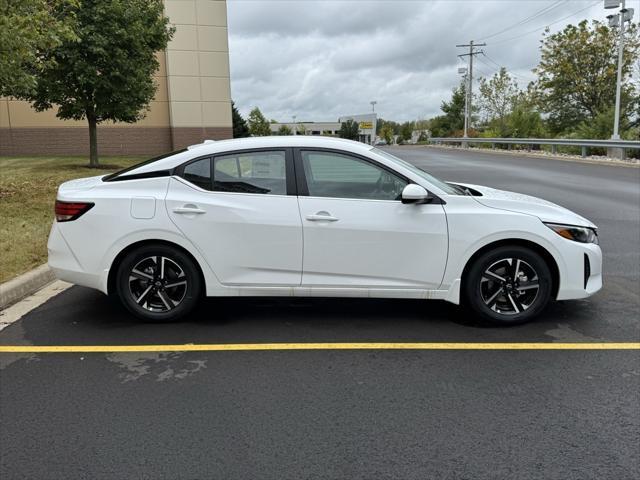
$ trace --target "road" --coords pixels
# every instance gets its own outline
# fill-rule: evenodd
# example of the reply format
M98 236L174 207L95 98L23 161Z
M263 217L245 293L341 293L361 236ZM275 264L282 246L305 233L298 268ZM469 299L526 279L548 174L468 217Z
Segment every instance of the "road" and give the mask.
M248 478L507 479L640 479L640 352L579 350L475 351L394 350L322 351L0 354L0 479ZM0 345L121 345L144 344L302 342L640 342L640 169L430 148L403 147L388 150L445 179L531 193L566 206L598 223L605 260L605 289L591 299L553 303L538 322L514 328L482 328L454 306L441 302L349 299L209 299L185 323L154 325L136 324L101 294L77 286L66 290L0 332Z

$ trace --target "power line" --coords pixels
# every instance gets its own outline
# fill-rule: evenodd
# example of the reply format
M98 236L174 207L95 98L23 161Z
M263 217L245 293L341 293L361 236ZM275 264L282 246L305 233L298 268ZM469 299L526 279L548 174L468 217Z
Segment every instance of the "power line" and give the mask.
M491 45L496 45L506 43L540 31L542 29L544 29L560 22L576 15L592 7L598 3L600 3L600 0L596 0L596 1L583 8L572 13L564 17L553 22L539 27L535 29L521 34L517 36L497 41L490 44Z
M485 62L480 58L476 59L481 62L484 65L491 69L491 70L494 74L500 71L501 68L505 68L505 71L510 75L517 78L518 79L528 82L536 80L532 77L526 77L516 73L511 70L509 70L505 67L501 66L497 68ZM488 75L487 78L489 77Z
M499 35L531 21L547 13L561 5L562 3L566 3L567 0L559 0L552 4L547 6L544 8L527 17L512 25L492 34L485 37L481 38L481 40L485 40Z
M504 67L510 74L519 78L529 81L534 80L532 77L526 77L526 76L515 73L512 69L508 69L503 65L500 64L488 55L483 51L482 53L486 59L493 63L499 69Z

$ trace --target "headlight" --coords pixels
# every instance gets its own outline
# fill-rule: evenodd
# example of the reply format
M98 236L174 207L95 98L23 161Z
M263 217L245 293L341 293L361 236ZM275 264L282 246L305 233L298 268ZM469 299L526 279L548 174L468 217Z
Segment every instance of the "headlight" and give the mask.
M596 229L586 227L582 227L570 225L566 225L550 223L545 223L546 226L553 230L561 236L570 240L582 243L591 243L598 244L598 238Z

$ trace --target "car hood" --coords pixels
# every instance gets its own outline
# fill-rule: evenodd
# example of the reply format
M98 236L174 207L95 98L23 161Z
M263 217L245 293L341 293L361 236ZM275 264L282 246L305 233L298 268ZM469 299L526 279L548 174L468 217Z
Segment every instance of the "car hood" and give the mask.
M500 190L484 186L458 183L455 184L477 191L482 195L473 196L475 200L488 207L537 216L542 222L547 222L597 228L592 222L581 216L563 207L548 201L535 197L519 193Z

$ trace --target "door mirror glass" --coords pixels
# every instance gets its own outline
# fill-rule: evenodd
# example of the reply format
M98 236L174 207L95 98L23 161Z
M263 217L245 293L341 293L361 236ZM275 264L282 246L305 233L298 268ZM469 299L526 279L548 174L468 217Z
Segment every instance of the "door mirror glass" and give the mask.
M402 203L409 204L407 203L420 204L427 203L430 199L428 191L423 187L419 185L415 184L409 184L402 190Z

